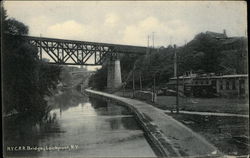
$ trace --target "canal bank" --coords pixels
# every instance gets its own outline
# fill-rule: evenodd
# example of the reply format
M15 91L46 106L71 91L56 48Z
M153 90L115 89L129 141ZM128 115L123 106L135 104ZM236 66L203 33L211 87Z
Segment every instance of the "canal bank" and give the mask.
M201 136L194 132L190 129L181 123L177 121L170 116L166 115L163 111L154 107L149 104L133 99L125 98L102 92L86 89L85 91L89 96L104 99L108 101L116 103L130 108L135 114L138 121L143 128L146 134L151 145L152 145L158 156L178 157L181 156L218 156L222 155L215 146L210 143Z
M74 91L69 90L63 92L59 95L53 96L49 99L48 104L53 107L49 114L48 122L41 123L34 126L30 125L30 120L24 123L17 123L15 119L10 117L5 118L4 125L4 157L45 157L49 158L60 157L137 157L156 157L147 140L145 137L144 132L137 122L135 117L129 108L110 103L99 99L88 97Z

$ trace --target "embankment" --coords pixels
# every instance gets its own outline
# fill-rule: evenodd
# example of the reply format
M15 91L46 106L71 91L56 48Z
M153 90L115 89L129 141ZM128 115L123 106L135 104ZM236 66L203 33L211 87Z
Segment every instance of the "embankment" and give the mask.
M211 156L213 157L221 155L217 148L210 143L201 136L194 132L190 129L170 116L167 115L162 111L146 103L137 100L125 98L110 94L102 92L87 89L85 91L89 96L103 99L125 106L129 107L135 114L139 122L146 134L150 143L158 156L170 157L193 156Z

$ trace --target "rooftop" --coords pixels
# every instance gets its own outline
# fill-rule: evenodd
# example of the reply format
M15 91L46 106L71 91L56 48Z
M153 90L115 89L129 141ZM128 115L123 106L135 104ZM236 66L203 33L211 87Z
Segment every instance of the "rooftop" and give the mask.
M243 77L248 77L248 74L236 74L232 75L228 75L216 76L217 75L209 76L210 75L204 76L199 76L195 77L187 76L179 76L179 79L183 79L198 78L228 78ZM173 80L178 79L175 77L169 79Z
M215 38L227 38L227 35L223 33L219 33L208 31L206 31L206 34L211 36Z

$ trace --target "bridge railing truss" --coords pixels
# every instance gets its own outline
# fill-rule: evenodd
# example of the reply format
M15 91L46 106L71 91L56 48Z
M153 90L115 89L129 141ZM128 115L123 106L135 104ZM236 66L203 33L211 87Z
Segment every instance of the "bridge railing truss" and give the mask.
M64 42L44 41L43 40L29 39L29 43L37 47L38 48L39 58L42 59L43 57L43 51L53 60L52 62L57 64L74 65L102 65L107 55L110 54L114 53L114 51L111 47L101 46L89 45L76 43ZM92 60L90 63L89 60L92 56Z
M142 47L125 45L120 45L101 43L88 42L78 41L67 40L47 38L37 37L26 36L26 38L30 44L34 45L38 48L39 58L42 59L44 58L43 51L54 61L50 61L51 63L67 65L102 65L108 57L112 56L113 57L117 57L120 53L125 54L131 54L144 55L146 52L146 47Z

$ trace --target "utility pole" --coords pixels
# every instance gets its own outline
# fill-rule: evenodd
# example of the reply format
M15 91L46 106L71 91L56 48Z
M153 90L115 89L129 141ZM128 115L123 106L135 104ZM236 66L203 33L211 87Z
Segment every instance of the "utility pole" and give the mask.
M185 77L184 79L185 74L184 72L182 76L183 78L183 92L185 95Z
M177 81L176 88L176 113L179 113L179 83L178 68L178 57L176 49L176 45L174 45L175 58L176 72L176 76L177 80L175 81Z
M177 57L175 45L174 46L174 77L177 77Z
M123 97L125 97L125 83L123 86Z
M151 36L147 35L147 46L146 53L146 57L149 57L150 51L150 45L149 47L150 43L150 37Z
M155 102L155 78L156 74L154 74L153 85L153 102Z
M149 44L150 36L148 34L147 39L147 46L149 49Z
M140 79L139 77L140 83L140 89L142 92L142 83L141 74L141 70L140 73L140 77L139 75Z
M39 47L39 52L41 61L43 59L42 56L42 47ZM42 37L42 34L40 32L40 37ZM40 42L40 44L41 44L41 43Z
M154 36L155 32L152 32L152 39L153 49L154 47Z
M134 68L133 70L133 99L135 96L135 86L134 73Z

